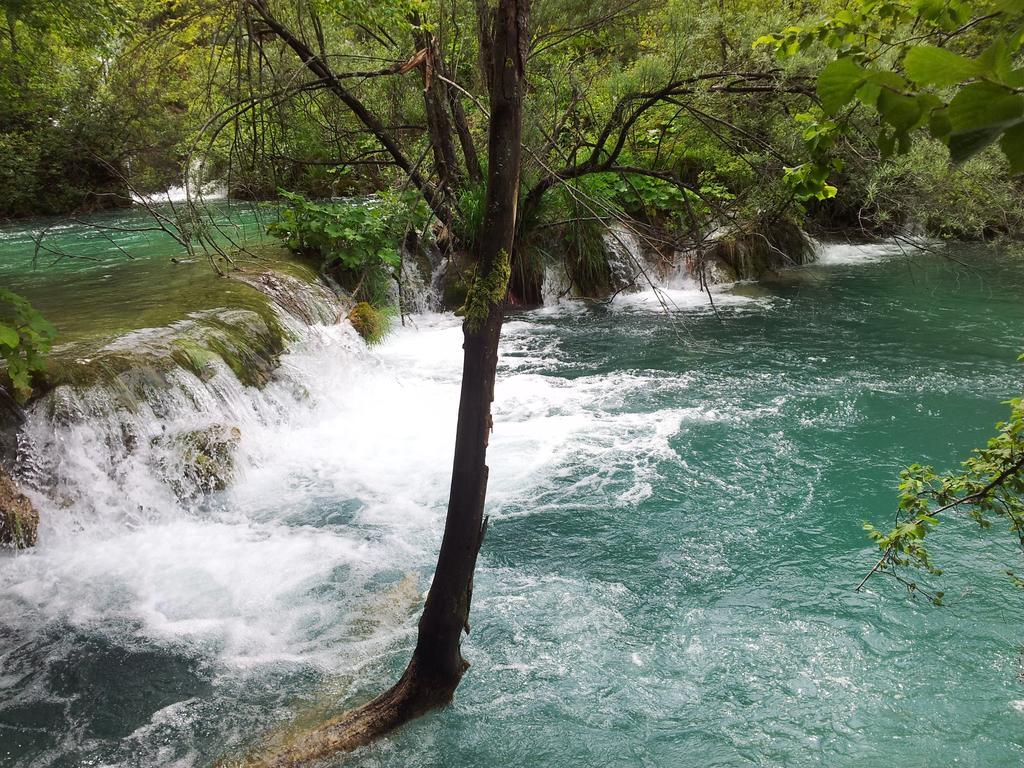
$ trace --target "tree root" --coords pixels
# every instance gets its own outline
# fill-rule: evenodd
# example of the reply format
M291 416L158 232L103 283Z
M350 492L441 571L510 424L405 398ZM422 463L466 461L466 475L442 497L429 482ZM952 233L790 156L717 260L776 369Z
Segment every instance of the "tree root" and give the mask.
M457 678L443 681L425 679L419 671L415 656L398 682L391 688L365 704L324 722L310 730L295 734L282 743L269 746L265 752L251 754L237 761L228 760L217 763L222 768L298 768L307 766L335 754L349 752L368 745L409 721L451 702L461 674Z

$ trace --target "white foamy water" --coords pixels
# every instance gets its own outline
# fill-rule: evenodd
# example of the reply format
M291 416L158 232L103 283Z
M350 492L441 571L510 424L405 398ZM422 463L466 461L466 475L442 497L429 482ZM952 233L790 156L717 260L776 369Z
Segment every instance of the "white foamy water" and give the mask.
M262 390L242 386L223 364L206 383L181 369L127 410L114 404L103 388L59 392L33 409L23 433L23 471L38 487L31 493L42 513L39 547L0 562L0 612L26 631L53 625L195 649L231 670L275 662L305 662L332 669L357 669L398 636L408 636L439 542L448 490L462 354L460 322L449 314L413 316L379 348L367 349L348 325L289 327L300 339L285 357L273 382ZM564 379L531 372L558 352L532 343L532 322L509 322L495 408L490 509L498 515L503 504L559 481L581 461L602 469L577 481L632 505L650 496L655 462L668 455L668 439L685 419L713 418L713 414L674 410L642 414L617 411L630 394L651 386L649 378L629 375ZM173 438L201 428L238 430L235 479L228 489L205 496L181 492L172 479L177 468ZM646 292L623 299L623 307L661 309ZM668 298L678 306L696 307L700 293L672 291ZM623 472L636 478L629 486L620 484ZM144 335L136 343L157 343ZM349 650L339 662L337 648Z
M928 241L916 238L912 239L903 238L871 243L817 243L818 256L815 263L826 265L840 265L870 263L882 261L897 256L904 256L918 248L928 246Z
M131 193L132 200L138 204L155 205L173 203L182 203L190 201L198 201L207 202L226 199L228 192L227 186L222 182L215 181L202 185L178 185L170 187L163 191L143 195Z
M112 632L201 648L229 666L288 660L318 661L324 649L386 638L391 629L406 629L404 611L393 626L366 633L365 596L400 581L407 571L428 565L444 502L457 392L445 355L431 356L425 334L416 344L434 366L404 367L401 340L381 356L368 351L348 325L314 327L285 359L278 379L262 391L243 387L224 369L204 385L184 371L160 401L139 403L134 414L107 413L86 394L77 405L84 418L55 423L41 406L31 415L26 430L26 446L39 445L36 471L47 471L47 490L33 493L43 518L39 547L0 564L0 612L27 627L61 621L83 631ZM164 473L169 451L160 444L160 436L220 423L240 430L236 477L232 487L205 500L180 499ZM357 666L369 651L348 657ZM316 598L326 587L329 599ZM409 607L419 602L414 590Z
M364 767L471 763L563 766L574 762L602 765L619 760L624 737L651 750L639 762L685 765L688 754L714 755L721 764L791 764L813 738L826 745L822 759L883 762L899 751L937 757L956 753L946 725L970 712L973 727L995 722L986 764L1011 764L1005 717L1020 718L1015 652L966 665L959 655L963 637L1004 627L1001 595L979 614L880 609L871 595L854 595L844 575L863 573L859 506L846 521L835 512L889 478L892 454L878 448L888 413L875 413L863 403L880 393L911 414L922 390L970 397L985 379L920 380L926 357L906 359L896 371L870 325L861 347L836 334L861 312L860 301L814 311L826 294L781 298L743 326L696 322L708 345L663 342L671 328L645 291L617 299L608 310L573 301L517 315L504 328L489 463L489 514L493 516L477 576L473 632L464 642L473 667L453 706L353 758ZM163 395L120 409L100 393L80 396L74 418L32 413L26 448L41 453L43 540L36 551L0 557L0 692L6 695L12 730L27 744L36 731L59 734L25 765L206 766L297 716L301 720L359 702L395 679L413 638L415 622L435 559L450 473L461 361L460 321L449 315L414 315L379 347L367 349L347 325L290 326L297 337L273 381L261 391L243 387L223 368L206 382L177 373ZM160 468L174 459L164 435L203 425L239 428L237 478L227 490L182 500ZM914 659L911 640L935 637L943 674L931 675L924 667L901 679L898 701L877 666L899 653ZM706 293L663 287L683 312L705 314ZM800 346L812 326L832 347ZM934 703L952 690L980 695L951 697L935 720ZM751 310L765 306L762 298L733 297ZM888 280L865 281L870 290L893 287Z
M614 310L672 312L705 309L711 312L715 307L746 305L759 300L729 292L735 284L710 280L706 289L691 273L689 261L683 253L676 253L670 263L653 258L649 248L645 248L643 240L635 231L621 224L613 223L603 236L613 281L617 290L608 305ZM549 315L582 312L584 304L572 297L568 280L563 267L548 266L545 271L542 298L545 307L539 313Z

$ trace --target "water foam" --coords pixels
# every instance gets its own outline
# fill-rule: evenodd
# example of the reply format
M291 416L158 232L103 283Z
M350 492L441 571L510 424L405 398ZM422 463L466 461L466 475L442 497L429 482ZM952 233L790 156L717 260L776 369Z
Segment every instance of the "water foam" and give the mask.
M916 238L901 238L869 243L816 243L817 257L815 263L823 265L845 265L868 264L887 260L897 256L903 256L929 244L927 240Z
M603 236L615 292L607 303L613 310L670 312L703 310L712 311L718 306L731 307L764 302L752 297L731 293L733 283L713 281L704 286L692 275L690 262L685 253L676 252L670 261L655 255L634 230L620 223L612 223ZM548 266L545 271L542 297L544 306L538 313L548 316L584 312L585 303L571 297L569 281L562 267Z

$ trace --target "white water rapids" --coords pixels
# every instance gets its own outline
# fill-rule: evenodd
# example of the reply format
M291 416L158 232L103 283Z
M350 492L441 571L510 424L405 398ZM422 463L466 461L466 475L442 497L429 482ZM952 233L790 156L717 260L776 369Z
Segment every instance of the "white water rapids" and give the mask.
M0 572L0 613L28 626L59 620L83 629L135 633L160 641L201 645L231 667L283 659L319 661L334 666L338 644L348 642L373 584L430 568L439 538L448 488L461 359L461 330L453 316L417 315L379 347L368 350L348 324L291 328L302 337L284 357L275 379L263 390L242 386L224 365L208 383L180 370L174 387L138 404L134 412L110 411L101 388L79 395L78 418L55 418L44 401L32 411L22 437L24 474L45 476L46 494L28 489L41 512L40 547L8 558ZM495 510L512 494L528 493L559 454L584 450L627 455L661 448L675 425L659 419L669 414L622 415L617 422L594 424L586 408L597 398L620 398L634 384L627 375L557 379L530 373L542 355L558 355L558 348L531 349L529 322L507 323L497 398L489 504ZM178 500L161 471L167 457L151 444L152 437L213 424L239 428L235 482L200 503ZM694 286L674 285L617 296L613 310L662 312L662 306L708 309L707 296ZM362 652L348 655L346 666L357 667L397 633L409 633L411 625L406 615L376 634ZM344 585L327 604L316 598L316 586L331 582L343 571ZM760 300L724 293L715 296L717 304L756 304ZM567 301L538 311L542 315L578 311L579 303ZM405 607L412 611L426 585L419 580ZM631 492L641 499L648 491L641 482Z
M296 339L270 384L261 390L241 385L224 365L205 383L183 370L174 375L174 386L127 410L113 407L101 388L81 393L73 408L55 411L42 401L31 412L22 437L22 475L46 491L29 490L42 515L39 546L32 551L1 555L0 615L21 644L51 633L105 638L115 645L164 648L203 660L225 706L280 668L314 669L337 681L336 700L362 690L367 672L409 643L440 539L450 474L461 359L461 329L452 315L416 314L377 348L367 349L348 324L305 326L289 322ZM536 499L530 514L544 514L544 491L556 484L633 511L651 495L658 462L675 460L672 438L687 422L728 423L734 418L711 405L692 407L664 406L635 411L622 405L635 397L657 397L659 379L629 369L595 374L581 361L562 360L557 338L535 336L534 319L582 311L578 302L563 301L506 323L491 445L488 510L497 517L515 500ZM235 479L226 490L183 502L167 481L168 454L159 437L211 424L239 429ZM211 716L198 699L186 698L149 714L129 738L144 761L115 764L167 764L152 733ZM661 313L664 306L709 313L708 297L694 285L678 282L616 297L609 312ZM584 633L600 608L585 602L559 608L559 584L536 584L529 575L509 573L502 611L513 611L517 592L531 591ZM0 649L0 696L28 674ZM766 308L772 300L717 292L715 304ZM554 361L578 369L578 376L551 376L539 371ZM877 249L835 255L835 262L878 257ZM288 702L273 701L267 718L288 718ZM80 742L78 734L63 735L66 749ZM622 617L609 614L599 619L614 626ZM711 550L702 569L717 568ZM666 387L686 386L679 377L664 382ZM47 693L31 687L21 698ZM174 764L194 765L194 755Z

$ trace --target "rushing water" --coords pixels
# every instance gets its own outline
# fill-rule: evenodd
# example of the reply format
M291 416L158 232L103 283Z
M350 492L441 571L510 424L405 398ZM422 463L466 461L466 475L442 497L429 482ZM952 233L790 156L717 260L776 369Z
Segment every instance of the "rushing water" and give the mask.
M1024 684L1020 680L1021 600L1000 571L1019 558L1004 533L949 523L935 536L948 606L936 609L877 579L861 594L852 589L874 560L860 524L890 519L898 467L921 458L946 468L985 438L1004 411L998 402L1021 392L1017 353L1024 348L1024 273L1018 260L988 252L953 252L968 268L935 254L904 256L890 249L845 247L775 282L716 295L717 315L693 289L623 295L609 306L567 303L511 317L504 331L490 457L489 531L482 551L465 654L473 664L450 708L421 719L345 763L363 766L760 766L1019 765L1024 758ZM227 422L240 428L239 476L230 488L197 501L180 501L160 478L153 452L110 448L118 433L98 419L57 424L40 408L25 428L46 446L46 475L57 490L35 495L45 519L36 551L0 557L0 766L201 766L257 743L268 731L342 710L381 690L398 675L413 643L415 619L439 544L449 477L461 351L459 326L451 316L423 315L370 351L343 325L311 327L285 358L278 377L261 392L243 388L222 371L200 391L125 416L142 435L193 423Z

